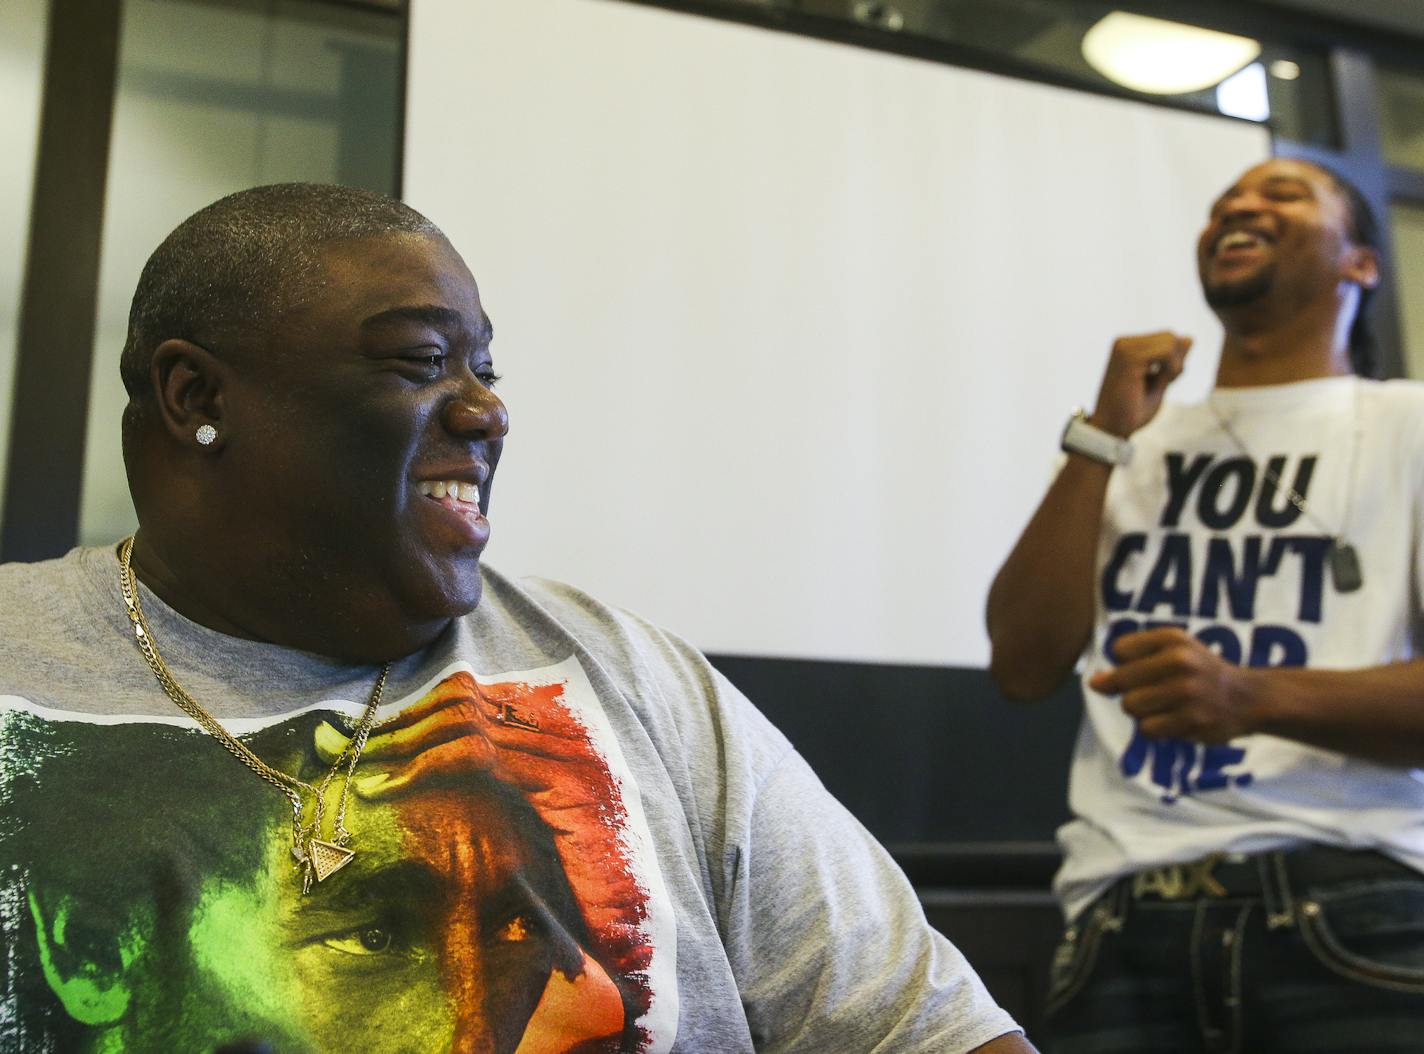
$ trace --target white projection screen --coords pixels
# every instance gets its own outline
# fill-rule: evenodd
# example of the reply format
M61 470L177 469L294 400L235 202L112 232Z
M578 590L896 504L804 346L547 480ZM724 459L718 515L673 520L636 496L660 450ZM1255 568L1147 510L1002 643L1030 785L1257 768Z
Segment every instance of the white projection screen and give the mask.
M412 0L404 196L443 227L473 269L496 329L495 360L512 423L492 502L489 562L508 573L560 578L672 628L711 653L978 667L988 662L981 608L990 580L1052 476L1058 435L1072 406L1091 402L1113 336L1172 327L1198 340L1176 397L1199 397L1210 384L1220 332L1197 295L1192 245L1211 198L1270 147L1260 128L611 0Z

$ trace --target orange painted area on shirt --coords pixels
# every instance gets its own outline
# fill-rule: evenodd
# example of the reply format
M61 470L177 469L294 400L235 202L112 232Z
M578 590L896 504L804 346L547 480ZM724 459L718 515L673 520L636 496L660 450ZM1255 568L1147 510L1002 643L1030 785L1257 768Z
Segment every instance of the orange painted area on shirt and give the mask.
M398 810L405 853L444 877L442 887L461 891L446 907L447 925L441 937L442 972L460 1030L454 1050L557 1054L620 1049L626 1021L636 1021L652 1003L647 974L652 952L646 933L647 892L639 880L626 838L627 814L617 780L577 714L566 704L563 685L510 682L481 686L468 673L454 674L372 734L361 763L386 777L362 781L355 789L367 801L391 800ZM524 1031L514 1038L501 1032L512 1005ZM492 915L489 904L506 902L524 906ZM495 789L476 801L467 790L474 784ZM628 1037L641 1050L648 1037L636 1027ZM561 916L560 897L577 907ZM524 810L538 822L509 817ZM545 970L534 988L537 964Z

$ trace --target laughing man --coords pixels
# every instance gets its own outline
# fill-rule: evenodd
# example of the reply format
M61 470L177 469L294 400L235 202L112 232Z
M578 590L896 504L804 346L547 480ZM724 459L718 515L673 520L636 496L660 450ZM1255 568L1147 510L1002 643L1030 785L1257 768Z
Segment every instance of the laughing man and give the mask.
M1190 341L1170 331L1120 339L1114 345L1092 415L1075 415L1064 434L1065 464L995 581L987 604L994 676L1005 695L1026 701L1046 695L1081 663L1086 709L1071 776L1072 821L1059 832L1066 859L1056 881L1070 925L1053 967L1053 1050L1059 1054L1130 1052L1398 1052L1419 1050L1424 1008L1424 662L1419 657L1424 556L1424 385L1369 380L1360 312L1379 279L1375 223L1360 193L1336 175L1303 161L1276 159L1249 169L1215 201L1196 249L1202 290L1226 331L1213 390L1200 406L1163 405L1164 392L1181 372Z

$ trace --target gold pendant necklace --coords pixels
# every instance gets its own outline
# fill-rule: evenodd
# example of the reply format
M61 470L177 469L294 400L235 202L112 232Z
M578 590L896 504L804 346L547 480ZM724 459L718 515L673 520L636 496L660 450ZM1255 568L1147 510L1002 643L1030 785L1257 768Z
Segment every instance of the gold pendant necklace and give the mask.
M372 729L391 665L384 663L363 715L347 744L316 787L266 764L178 685L156 647L142 611L136 579L130 564L134 540L132 535L120 545L120 590L139 649L168 698L249 770L282 792L292 804L292 853L302 874L303 893L309 892L314 880L320 883L350 862L356 853L350 846L352 836L344 822L352 774ZM332 780L344 766L345 772L341 793L329 840L322 837L326 792ZM305 822L304 793L313 796L311 823Z

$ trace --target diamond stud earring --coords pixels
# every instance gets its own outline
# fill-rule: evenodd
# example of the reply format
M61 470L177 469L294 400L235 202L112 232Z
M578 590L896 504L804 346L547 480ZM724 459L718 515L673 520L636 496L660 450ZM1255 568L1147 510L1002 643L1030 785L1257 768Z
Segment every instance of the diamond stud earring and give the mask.
M207 446L211 445L217 437L217 430L210 424L203 424L196 430L195 437L197 441L200 445Z

